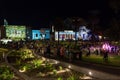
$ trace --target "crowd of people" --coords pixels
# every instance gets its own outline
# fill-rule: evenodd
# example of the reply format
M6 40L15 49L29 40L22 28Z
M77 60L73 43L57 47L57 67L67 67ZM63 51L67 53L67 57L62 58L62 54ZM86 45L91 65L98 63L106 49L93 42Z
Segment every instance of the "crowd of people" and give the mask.
M112 48L111 51L103 49L102 47L103 43L102 42L98 43L97 41L97 43L85 42L76 42L78 43L72 42L58 42L60 43L53 41L55 42L51 41L53 42L49 41L41 41L37 40L35 41L23 41L13 42L9 42L6 44L2 44L1 42L0 46L1 44L1 47L7 48L11 50L11 49L15 49L19 50L21 48L25 46L29 49L31 49L33 52L34 53L42 56L54 58L67 59L70 61L77 59L82 60L82 56L85 55L83 56L89 57L91 55L99 55L103 56L103 60L107 61L108 59L108 55L113 55L109 53L114 53L114 55L120 55L118 54L119 52L119 48L115 49L117 50L115 52Z

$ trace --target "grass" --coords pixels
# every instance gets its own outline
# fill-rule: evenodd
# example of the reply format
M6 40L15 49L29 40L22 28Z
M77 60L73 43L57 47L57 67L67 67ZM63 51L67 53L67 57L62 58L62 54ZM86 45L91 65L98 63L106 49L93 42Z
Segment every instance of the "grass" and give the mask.
M110 56L108 57L108 61L106 63L103 59L103 56L97 55L91 55L87 57L85 56L83 56L83 61L95 63L102 64L110 66L113 66L120 67L120 56Z

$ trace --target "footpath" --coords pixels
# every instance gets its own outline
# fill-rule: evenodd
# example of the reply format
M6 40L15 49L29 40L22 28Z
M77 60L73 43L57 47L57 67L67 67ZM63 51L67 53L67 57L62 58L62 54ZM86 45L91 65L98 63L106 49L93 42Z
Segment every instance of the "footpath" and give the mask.
M92 73L92 75L90 75L99 79L109 79L113 80L116 79L120 79L120 67L110 66L99 64L92 63L79 60L74 60L70 61L66 59L62 58L63 59L57 58L51 58L51 59L59 61L62 63L67 64L66 66L70 65L75 66L71 68L74 70L79 71L89 75L89 73Z

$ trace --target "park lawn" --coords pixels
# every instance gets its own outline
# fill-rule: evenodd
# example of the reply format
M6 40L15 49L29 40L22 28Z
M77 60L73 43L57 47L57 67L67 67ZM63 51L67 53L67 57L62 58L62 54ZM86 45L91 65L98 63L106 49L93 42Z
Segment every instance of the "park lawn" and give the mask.
M95 55L91 55L87 57L85 56L83 56L83 61L88 62L99 64L108 65L109 66L113 66L120 67L120 56L110 56L108 57L108 61L106 63L103 59L103 56Z

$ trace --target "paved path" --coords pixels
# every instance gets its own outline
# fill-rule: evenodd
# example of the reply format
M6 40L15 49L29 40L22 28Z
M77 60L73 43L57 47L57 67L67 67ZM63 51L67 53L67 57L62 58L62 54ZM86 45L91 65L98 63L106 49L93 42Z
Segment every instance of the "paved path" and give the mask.
M97 67L90 64L86 64L82 63L78 62L80 63L74 63L76 64L71 63L61 62L64 64L65 63L66 68L69 64L71 67L71 69L81 72L85 74L90 75L95 78L98 79L120 79L120 76L112 74L109 73L102 70L99 70L99 68L103 69L101 67ZM80 66L83 65L85 66ZM91 67L93 68L90 68ZM95 68L97 69L94 69ZM107 70L108 70L108 69L107 68Z
M120 67L116 67L103 65L97 64L87 62L77 61L77 60L72 63L79 66L86 67L92 69L93 69L104 72L108 73L113 75L120 76Z
M95 74L91 76L101 79L120 79L120 67L107 66L98 64L96 64L88 62L84 62L79 60L75 60L71 62L69 62L69 61L65 59L66 60L62 59L55 59L59 61L60 61L64 64L65 62L65 66L71 65L75 67L72 69L74 69L77 71L81 71L86 74L90 73L88 72L91 71L93 72L91 73ZM78 69L75 69L76 67Z

